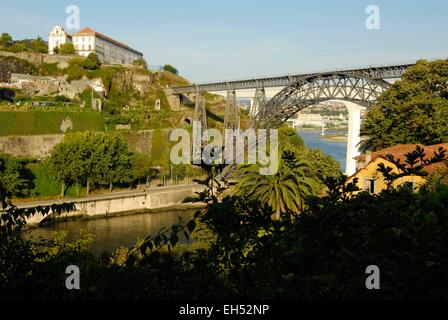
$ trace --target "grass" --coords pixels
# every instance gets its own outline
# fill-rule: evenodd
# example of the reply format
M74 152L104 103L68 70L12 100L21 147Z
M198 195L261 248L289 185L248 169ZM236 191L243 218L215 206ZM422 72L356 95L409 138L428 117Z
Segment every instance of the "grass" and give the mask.
M33 198L40 199L38 198L54 197L60 195L61 191L61 183L53 178L51 176L48 163L44 161L45 162L39 163L32 163L27 165L27 168L33 173L34 177L33 184L34 182L34 188L31 192ZM75 186L69 187L66 191L66 197L76 197L78 194L77 188Z
M84 112L52 111L30 111L26 112L14 111L7 111L3 112L0 112L0 136L17 135L30 135L53 134L61 133L60 128L62 121L68 117L73 122L73 131L104 131L105 129L104 119L101 113L88 111Z

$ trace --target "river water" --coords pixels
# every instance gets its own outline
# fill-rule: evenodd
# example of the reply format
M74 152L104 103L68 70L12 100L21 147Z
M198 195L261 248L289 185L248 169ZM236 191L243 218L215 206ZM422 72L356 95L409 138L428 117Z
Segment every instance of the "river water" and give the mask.
M33 240L44 239L52 239L53 232L62 231L69 231L68 240L73 241L79 238L79 234L82 229L86 230L95 235L95 241L91 248L91 252L96 255L106 252L111 253L120 247L131 247L135 245L138 240L144 239L148 236L157 234L162 227L169 227L179 222L179 219L185 222L190 220L194 215L194 211L189 210L187 211L167 211L155 213L138 213L134 215L120 216L100 219L68 221L55 223L47 226L31 229L27 231L26 238L32 237ZM180 241L185 240L180 233Z
M335 160L339 162L341 166L341 170L344 171L346 164L346 155L347 141L341 141L333 140L327 137L321 135L321 131L298 131L298 133L302 138L307 146L315 148L319 148L327 154L332 156ZM327 130L326 133L329 134L343 134L347 132Z
M139 239L143 239L150 235L155 235L164 227L168 227L180 221L187 221L193 217L194 211L168 211L164 212L140 214L90 220L82 220L61 222L27 231L27 239L30 235L35 239L41 238L46 239L52 239L52 234L56 231L69 231L68 239L72 241L79 237L80 230L84 229L95 235L95 241L91 248L92 253L98 255L104 252L111 252L120 247L131 247L135 245ZM307 145L314 148L319 148L324 152L334 157L341 165L341 169L344 170L346 161L346 142L332 140L321 135L321 131L300 131L298 133ZM329 134L336 134L341 132L328 131Z

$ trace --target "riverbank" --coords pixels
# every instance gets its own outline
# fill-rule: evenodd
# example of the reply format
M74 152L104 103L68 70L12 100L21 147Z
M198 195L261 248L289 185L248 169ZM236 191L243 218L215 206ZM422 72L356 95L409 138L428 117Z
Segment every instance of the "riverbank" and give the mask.
M183 202L186 198L194 196L198 192L203 191L204 186L196 184L189 184L187 185L173 186L154 188L144 192L131 192L116 194L93 196L83 198L69 199L64 199L60 201L39 201L28 203L22 203L17 206L23 209L50 206L54 204L71 203L75 204L75 211L60 214L52 213L45 217L41 214L37 214L27 219L27 226L32 227L56 221L79 219L98 219L116 216L131 215L137 213L149 213L162 210L184 209L188 210L200 208L204 206L203 204L184 204Z
M348 138L346 135L330 134L322 136L324 139L332 141L343 142L347 142Z

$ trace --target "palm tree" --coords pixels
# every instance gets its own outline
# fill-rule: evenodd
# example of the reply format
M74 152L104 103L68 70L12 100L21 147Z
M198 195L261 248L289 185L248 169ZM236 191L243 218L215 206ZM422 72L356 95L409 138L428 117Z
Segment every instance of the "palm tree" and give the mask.
M268 205L272 208L275 219L279 219L281 213L289 211L296 215L300 213L303 209L306 196L313 194L315 192L317 184L315 180L306 175L309 165L305 162L295 159L291 161L291 154L284 153L280 162L278 172L274 175L268 175L264 176L259 174L259 165L244 165L239 168L237 175L241 177L236 187L236 193L242 195L246 195Z

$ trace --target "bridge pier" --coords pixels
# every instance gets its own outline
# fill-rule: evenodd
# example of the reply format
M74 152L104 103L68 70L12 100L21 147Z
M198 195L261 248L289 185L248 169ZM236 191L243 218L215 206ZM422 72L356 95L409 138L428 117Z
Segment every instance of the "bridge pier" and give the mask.
M360 155L359 148L359 144L361 140L360 136L361 122L361 111L366 108L362 106L348 101L343 101L348 111L349 115L348 131L347 150L346 166L345 173L349 176L353 175L356 171L356 161L354 158Z
M236 94L236 90L229 90L227 93L227 100L225 112L224 125L224 130L229 129L234 129L232 130L240 129L240 110L237 104Z

